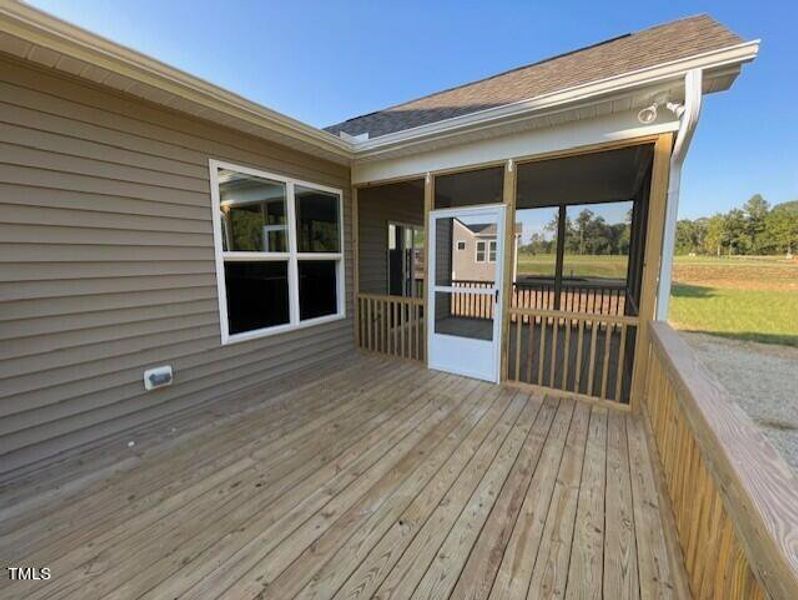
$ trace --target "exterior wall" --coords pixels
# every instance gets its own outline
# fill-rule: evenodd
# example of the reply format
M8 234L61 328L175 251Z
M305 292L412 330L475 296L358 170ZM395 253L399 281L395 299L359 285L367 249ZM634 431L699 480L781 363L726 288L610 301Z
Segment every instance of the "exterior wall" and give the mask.
M224 397L352 349L350 169L148 103L10 59L0 58L0 291L0 465L0 471L8 471L194 405ZM295 177L344 190L347 320L221 347L215 273L208 163L210 157ZM173 386L145 394L142 379L144 368L171 363L176 379Z
M396 184L362 189L358 191L359 267L359 285L361 293L387 294L388 286L388 235L387 230L389 222L400 223L424 227L424 199L423 182L418 182L417 187L410 184Z
M454 280L494 281L496 263L487 262L490 241L496 237L479 237L461 223L455 220L454 240L452 246ZM481 240L485 242L485 248L486 262L476 262L476 243ZM457 242L465 242L465 250L458 250Z

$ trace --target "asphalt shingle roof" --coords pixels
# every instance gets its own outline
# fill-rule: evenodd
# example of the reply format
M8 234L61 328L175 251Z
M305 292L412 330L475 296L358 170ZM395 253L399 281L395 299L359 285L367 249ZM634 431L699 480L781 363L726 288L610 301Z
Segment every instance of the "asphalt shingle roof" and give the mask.
M463 115L528 99L691 56L741 43L743 39L707 15L697 15L617 37L598 44L511 70L491 77L436 93L379 111L353 118L325 129L336 134L342 131L351 135L367 133L372 138Z

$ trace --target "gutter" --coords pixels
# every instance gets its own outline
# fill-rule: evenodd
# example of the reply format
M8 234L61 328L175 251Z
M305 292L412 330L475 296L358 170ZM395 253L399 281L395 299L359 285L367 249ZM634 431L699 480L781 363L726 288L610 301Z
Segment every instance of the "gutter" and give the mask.
M680 190L680 183L683 163L699 119L702 100L702 87L703 73L701 69L693 69L685 74L685 101L679 127L671 156L667 195L665 224L663 236L655 319L659 321L667 321L670 295L672 284L672 273L675 245L675 238Z

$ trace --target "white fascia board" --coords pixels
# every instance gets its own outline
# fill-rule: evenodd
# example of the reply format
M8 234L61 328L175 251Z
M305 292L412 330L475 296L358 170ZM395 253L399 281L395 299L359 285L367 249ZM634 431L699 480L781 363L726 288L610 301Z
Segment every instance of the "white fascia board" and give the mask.
M573 121L562 125L529 130L506 136L486 139L429 151L378 160L355 162L352 166L352 183L359 184L422 175L426 173L483 164L489 162L515 159L626 139L632 139L654 134L677 131L679 123L668 111L660 111L660 118L653 125L641 126L634 112L617 113L594 119Z
M713 70L749 62L757 56L760 40L756 40L701 54L636 71L510 104L488 109L355 143L354 150L357 158L364 158L409 142L417 143L431 137L437 137L457 131L464 131L476 126L483 127L489 124L540 113L552 109L578 105L596 100L606 95L682 80L686 72L698 68L703 69L710 77Z

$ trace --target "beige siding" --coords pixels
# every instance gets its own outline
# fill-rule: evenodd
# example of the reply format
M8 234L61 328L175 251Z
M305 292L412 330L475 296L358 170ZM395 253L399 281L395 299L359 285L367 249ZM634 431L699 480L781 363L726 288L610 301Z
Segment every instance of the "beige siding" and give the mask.
M415 182L394 184L361 189L358 194L359 218L359 234L360 246L359 250L360 268L359 275L360 291L364 293L385 294L388 288L387 281L387 228L389 222L401 223L423 227L424 211L424 196L423 181L419 180Z
M347 290L351 290L350 169L129 97L0 57L0 462L4 472L158 418L181 409L226 396L353 348L351 319L243 343L221 347L216 287L207 159L216 158L344 189ZM143 369L170 363L177 374L173 387L144 394Z

